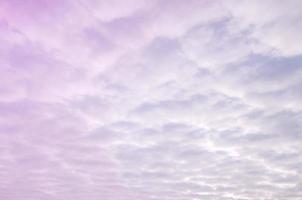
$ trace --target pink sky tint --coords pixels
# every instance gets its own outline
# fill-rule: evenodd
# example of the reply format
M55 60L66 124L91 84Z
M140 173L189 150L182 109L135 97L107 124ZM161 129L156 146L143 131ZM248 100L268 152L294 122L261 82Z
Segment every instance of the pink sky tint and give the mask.
M91 0L0 0L0 200L213 200L297 200L302 198L302 103L302 37L301 0L239 0Z

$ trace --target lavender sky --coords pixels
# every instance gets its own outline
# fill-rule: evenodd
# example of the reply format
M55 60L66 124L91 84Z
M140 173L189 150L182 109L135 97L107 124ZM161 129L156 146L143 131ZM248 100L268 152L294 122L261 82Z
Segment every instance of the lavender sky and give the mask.
M302 200L302 0L0 0L0 200Z

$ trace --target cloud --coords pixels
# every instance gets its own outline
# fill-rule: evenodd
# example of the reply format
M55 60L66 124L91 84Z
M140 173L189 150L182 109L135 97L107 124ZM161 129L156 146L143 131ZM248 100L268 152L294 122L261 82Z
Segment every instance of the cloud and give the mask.
M259 42L269 46L269 47L273 48L276 53L286 56L292 56L301 54L301 51L298 46L300 45L302 41L298 34L301 32L301 24L298 19L301 18L301 13L299 10L299 6L301 6L301 2L297 0L291 0L286 2L282 1L276 1L270 0L263 3L259 1L240 1L242 2L236 1L231 1L232 4L227 3L226 5L230 10L233 17L234 15L235 27L242 29L246 29L250 30L251 36L259 41ZM262 15L260 20L259 15Z
M0 2L0 199L14 200L33 199L80 200L84 199L125 200L190 200L201 199L246 200L263 199L267 200L298 199L301 195L301 147L302 115L301 94L302 60L300 46L301 23L300 0L246 1L170 0L140 1L136 0L116 1L90 0L84 1L13 0Z

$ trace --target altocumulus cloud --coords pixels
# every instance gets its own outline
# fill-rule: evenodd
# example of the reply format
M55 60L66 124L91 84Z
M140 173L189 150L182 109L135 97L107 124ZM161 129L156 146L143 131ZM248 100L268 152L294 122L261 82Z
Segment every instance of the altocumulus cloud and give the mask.
M13 200L193 200L297 200L302 198L302 13L302 1L298 0L150 0L0 0L0 199Z

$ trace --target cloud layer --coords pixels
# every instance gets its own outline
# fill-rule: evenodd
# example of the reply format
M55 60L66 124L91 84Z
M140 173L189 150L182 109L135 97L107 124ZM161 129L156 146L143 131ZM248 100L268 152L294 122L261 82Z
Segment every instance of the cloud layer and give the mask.
M302 198L302 38L302 4L300 0L251 0L152 0L77 0L0 0L0 199L13 200L97 200L259 200L297 200Z

